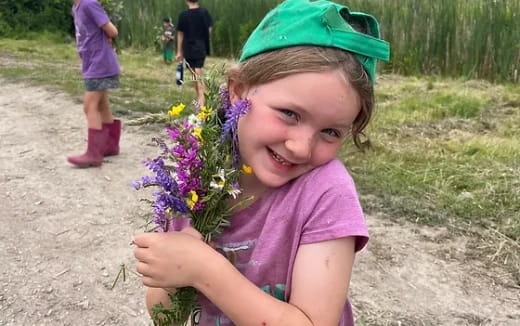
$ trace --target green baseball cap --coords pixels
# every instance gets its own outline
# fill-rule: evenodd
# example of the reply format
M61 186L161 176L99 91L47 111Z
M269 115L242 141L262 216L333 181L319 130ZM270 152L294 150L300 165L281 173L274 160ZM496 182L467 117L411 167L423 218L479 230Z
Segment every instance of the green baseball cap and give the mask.
M286 0L269 12L251 34L244 46L239 60L240 62L261 53L277 49L295 46L309 45L338 48L352 52L363 66L373 83L375 82L377 60L389 61L390 52L389 43L380 39L379 24L373 16L360 12L351 12L347 7L325 0L314 1L304 0ZM355 30L352 25L366 29L366 34Z

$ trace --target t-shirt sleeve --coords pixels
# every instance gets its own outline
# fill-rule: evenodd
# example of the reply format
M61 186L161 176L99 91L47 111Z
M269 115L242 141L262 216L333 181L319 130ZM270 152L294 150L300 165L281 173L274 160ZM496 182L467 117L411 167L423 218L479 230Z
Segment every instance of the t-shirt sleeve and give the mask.
M206 9L205 14L206 25L208 26L208 28L213 26L213 21L212 17L208 11Z
M177 31L184 32L186 28L186 21L185 17L183 13L182 12L179 16L177 24Z
M307 244L330 240L352 236L356 237L355 251L359 251L365 246L368 240L368 231L366 225L364 216L352 178L347 174L343 177L325 179L321 177L314 180L309 180L308 184L312 185L313 197L317 193L321 193L318 198L314 197L315 203L308 217L303 226L301 238L301 244Z
M88 14L98 27L101 27L106 24L110 21L108 16L102 6L97 2L87 2L85 11L86 10Z

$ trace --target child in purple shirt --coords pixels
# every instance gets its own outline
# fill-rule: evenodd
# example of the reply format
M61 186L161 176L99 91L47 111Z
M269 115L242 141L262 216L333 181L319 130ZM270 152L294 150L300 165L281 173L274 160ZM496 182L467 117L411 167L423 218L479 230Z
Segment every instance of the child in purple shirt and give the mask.
M120 69L117 57L112 45L112 39L118 35L117 29L111 22L101 5L95 0L75 0L72 9L74 20L76 36L77 50L82 62L82 74L84 78L85 91L84 98L84 111L87 119L88 131L88 143L86 152L78 156L71 156L67 158L70 163L78 167L101 166L104 156L115 155L119 154L119 142L121 130L121 121L113 118L108 99L108 89L118 88Z
M156 303L170 304L168 294L177 287L192 286L200 292L200 313L194 323L206 326L231 325L251 326L306 325L351 326L355 321L347 298L355 253L364 247L368 239L368 234L353 180L336 156L345 140L351 137L355 145L361 147L360 137L371 117L374 101L373 85L375 81L376 59L389 60L389 44L379 38L379 26L374 17L328 1L286 0L267 15L253 32L244 46L239 65L231 69L228 75L229 100L235 105L250 105L247 113L239 118L237 131L241 163L252 167L252 173L240 175L241 198L252 197L256 200L230 217L230 224L211 245L205 243L193 228L174 219L180 232L138 234L135 238L136 247L134 254L138 261L136 267L147 290L147 305L149 309Z

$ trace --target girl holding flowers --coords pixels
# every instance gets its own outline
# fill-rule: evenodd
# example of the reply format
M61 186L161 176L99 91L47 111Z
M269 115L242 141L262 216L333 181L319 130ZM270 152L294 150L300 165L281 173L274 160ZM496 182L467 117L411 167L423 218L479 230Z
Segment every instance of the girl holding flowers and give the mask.
M328 1L287 0L271 11L253 32L244 46L239 65L230 70L222 107L226 116L223 127L231 136L237 166L244 166L249 170L238 175L241 193L226 204L230 207L245 198L254 198L245 206L234 210L221 234L208 243L194 228L178 223L173 226L178 232L139 234L135 236L137 268L147 289L146 300L149 308L159 303L166 307L170 304L170 295L176 288L193 287L199 294L200 314L196 323L207 326L226 325L353 325L352 311L347 297L355 254L367 244L368 234L355 186L345 167L336 156L345 140L351 138L356 146L361 147L360 138L371 117L374 99L373 89L377 59L388 60L390 46L379 38L379 26L374 17ZM204 204L193 195L201 191L186 195L192 201L191 205ZM213 179L213 186L219 186L225 175ZM194 169L200 168L206 162L194 162Z

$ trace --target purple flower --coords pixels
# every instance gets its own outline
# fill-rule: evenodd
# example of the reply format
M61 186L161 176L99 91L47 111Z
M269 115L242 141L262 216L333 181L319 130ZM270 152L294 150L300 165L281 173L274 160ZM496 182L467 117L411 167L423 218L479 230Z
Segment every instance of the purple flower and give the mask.
M158 231L162 232L167 231L170 221L169 216L167 212L170 210L177 213L183 214L187 214L189 211L188 207L184 200L175 196L174 195L162 192L155 192L153 195L157 197L154 206L153 222L157 225Z
M175 196L174 195L162 192L157 192L153 194L157 197L155 204L155 212L160 214L164 213L168 208L175 212L183 214L187 214L189 212L188 207L184 200Z
M251 103L248 99L244 100L240 99L235 103L231 105L229 109L225 113L225 121L223 125L222 130L221 141L231 140L231 151L234 167L238 166L240 160L239 151L238 136L237 131L239 118L248 112L251 106Z
M178 128L166 127L166 130L169 135L169 139L173 140L177 140L178 139L180 135L180 130L179 132Z
M201 107L199 103L197 103L199 102L195 100L194 99L192 103L195 108L196 112L200 112L201 111Z
M229 97L229 91L227 87L223 86L219 88L219 94L221 98L221 109L223 112L227 112L231 105Z
M137 190L138 190L142 187L146 187L147 186L156 184L156 179L153 177L148 176L144 176L138 181L134 181L131 183L131 187Z
M139 190L141 187L141 183L138 181L134 181L131 183L131 187L135 189L135 190Z
M156 182L155 179L155 178L148 176L144 176L141 178L141 182L143 186L148 185L146 184L151 184Z
M176 182L171 173L165 165L164 160L160 157L143 161L143 164L156 174L154 177L150 176L143 176L140 181L133 184L134 188L153 184L160 187L160 191L154 192L152 196L156 197L154 204L153 222L158 226L159 230L166 230L169 222L169 216L171 213L182 214L187 214L189 209L183 198L183 194L178 183Z
M193 206L193 211L199 211L205 208L205 203L201 201L197 201L199 202L195 203L194 208Z
M170 172L168 171L162 170L158 172L156 177L156 181L164 190L169 192L174 193L178 191L178 186L174 179L172 178Z
M160 157L158 157L152 160L148 159L147 159L143 161L143 164L151 170L151 171L156 172L163 169L164 165L164 162L162 158Z

